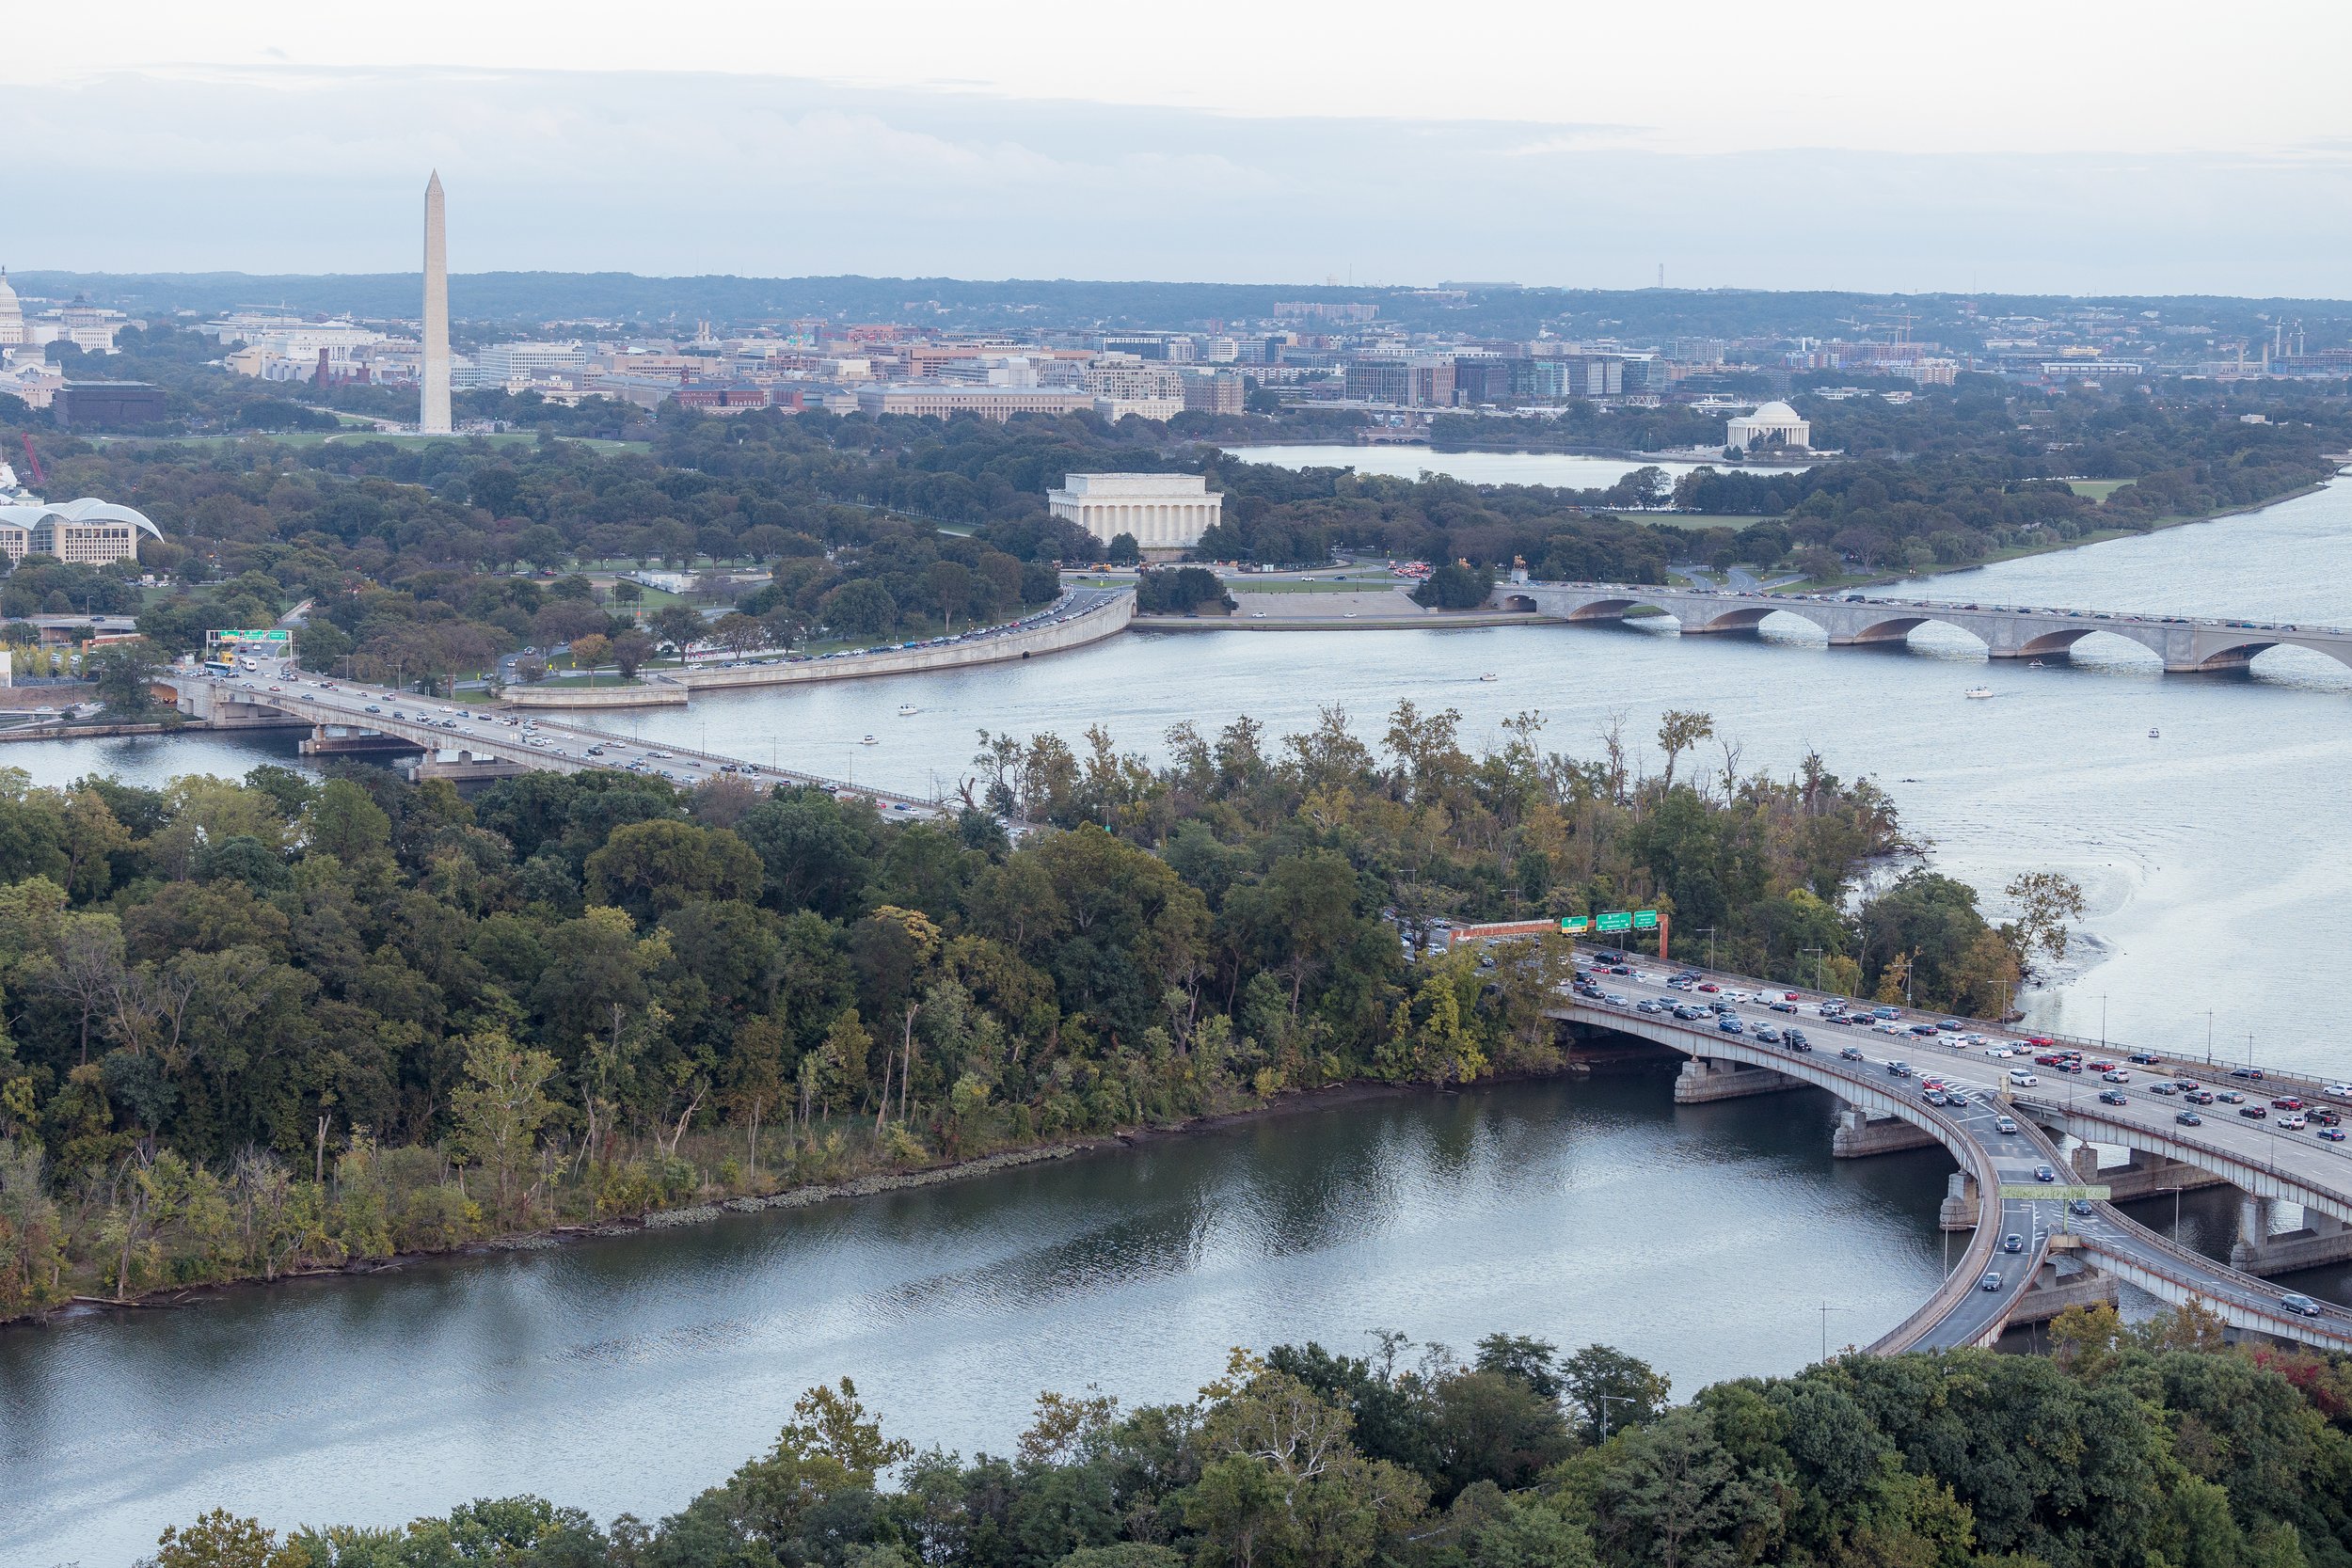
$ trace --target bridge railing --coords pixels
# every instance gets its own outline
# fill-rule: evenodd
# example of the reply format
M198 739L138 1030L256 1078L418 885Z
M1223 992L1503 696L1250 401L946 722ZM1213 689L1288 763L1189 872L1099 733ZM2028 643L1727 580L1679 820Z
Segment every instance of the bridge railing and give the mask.
M583 724L563 721L540 721L540 729L555 728L601 741L632 747L657 749L675 756L690 757L717 765L757 766L762 776L771 776L801 784L927 809L938 808L939 800L842 781L782 767L756 764L745 759L669 741L632 736Z
M2088 1104L2062 1104L2037 1096L2010 1096L2010 1103L2058 1117L2095 1122L2190 1149L2216 1159L2240 1164L2280 1185L2318 1193L2329 1191L2321 1181L2307 1172L2295 1171L2265 1159L2186 1135L2180 1128L2148 1127L2122 1117L2105 1115L2095 1101ZM2352 1180L2347 1180L2345 1193L2330 1194L2342 1201L2352 1196ZM2352 1176L2352 1165L2346 1165L2347 1176Z

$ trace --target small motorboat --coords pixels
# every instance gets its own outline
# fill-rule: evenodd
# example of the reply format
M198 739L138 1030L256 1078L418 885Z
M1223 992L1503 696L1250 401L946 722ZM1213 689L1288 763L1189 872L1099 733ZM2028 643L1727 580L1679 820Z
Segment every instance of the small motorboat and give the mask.
M1499 673L1490 672L1481 673L1478 678L1481 683L1490 683L1499 682Z
M1979 685L1966 689L1963 694L1967 700L1985 700L1993 698L1995 694L1993 689L1988 686Z
M860 743L866 746L872 746L878 744L877 737L870 734L864 736Z
M2148 738L2154 739L2160 738L2160 732L2158 728L2152 727L2148 732Z
M898 710L898 716L902 717L914 716L920 711L916 705L910 703L900 705Z

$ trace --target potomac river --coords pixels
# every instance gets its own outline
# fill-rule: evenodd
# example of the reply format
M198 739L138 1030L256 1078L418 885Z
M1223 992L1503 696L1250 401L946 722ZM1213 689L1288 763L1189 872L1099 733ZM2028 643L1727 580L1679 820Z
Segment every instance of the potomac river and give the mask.
M272 1519L388 1523L478 1496L531 1489L605 1515L671 1510L771 1440L801 1386L843 1373L915 1441L1007 1450L1036 1391L1097 1384L1131 1402L1186 1397L1232 1345L1309 1337L1358 1351L1374 1326L1463 1349L1490 1328L1620 1345L1670 1370L1682 1392L1726 1374L1795 1369L1829 1343L1866 1342L1902 1317L1937 1279L1945 1243L1931 1226L1946 1160L1934 1150L1835 1165L1827 1156L1828 1101L1807 1093L1677 1110L1660 1077L1367 1099L914 1192L547 1251L437 1262L382 1277L225 1292L184 1307L0 1332L0 1562L121 1564L151 1547L157 1528L218 1504ZM2037 1022L2187 1049L2216 1048L2352 1075L2325 1005L2352 928L2336 869L2352 832L2352 673L2315 656L2270 654L2250 678L2163 678L2138 648L2094 639L2077 668L1986 667L1963 639L1920 636L1912 651L1826 650L1801 629L1679 644L1665 627L1132 635L1070 656L953 673L719 695L634 721L645 733L918 790L955 780L979 729L1077 733L1099 719L1128 747L1156 754L1168 724L1254 715L1279 735L1339 702L1372 736L1396 700L1459 707L1473 743L1518 710L1541 710L1552 747L1589 754L1611 714L1645 736L1663 707L1706 707L1751 768L1787 768L1812 748L1838 773L1880 778L1945 870L1993 893L2020 869L2066 869L2090 890L2089 944L2063 983L2027 997ZM2352 483L2258 514L1928 581L1922 591L1963 598L2352 623ZM52 783L100 768L146 781L292 757L289 737L20 744L0 758ZM2190 1199L2187 1236L2226 1249L2227 1206ZM2304 1284L2343 1293L2346 1270Z

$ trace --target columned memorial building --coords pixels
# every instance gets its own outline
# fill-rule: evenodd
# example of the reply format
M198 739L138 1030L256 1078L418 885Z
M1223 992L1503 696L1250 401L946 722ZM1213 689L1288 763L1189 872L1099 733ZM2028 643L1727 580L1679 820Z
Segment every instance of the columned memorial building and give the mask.
M1173 552L1192 547L1221 519L1222 494L1207 491L1205 478L1197 475L1137 473L1068 474L1064 486L1047 492L1051 515L1073 522L1107 546L1120 534L1132 535L1140 549Z

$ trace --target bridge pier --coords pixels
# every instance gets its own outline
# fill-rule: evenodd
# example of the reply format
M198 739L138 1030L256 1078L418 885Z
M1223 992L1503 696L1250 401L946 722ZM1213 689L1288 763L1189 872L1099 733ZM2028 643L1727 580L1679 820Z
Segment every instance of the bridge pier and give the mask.
M2238 1235L2232 1248L2231 1264L2243 1272L2265 1275L2326 1265L2352 1259L2352 1226L2307 1208L2302 1228L2275 1233L2270 1229L2274 1213L2273 1199L2249 1196L2241 1198Z
M1945 1231L1972 1230L1980 1223L1980 1188L1973 1176L1966 1172L1955 1170L1947 1180L1947 1194L1940 1206L1939 1227Z
M2005 1326L2049 1322L2068 1309L2104 1305L2121 1306L2121 1283L2115 1276L2091 1265L2079 1252L2056 1246L2058 1238L2053 1238L2053 1246L2037 1271L2033 1283L2018 1299L2007 1317Z
M1835 1158L1853 1158L1939 1146L1938 1140L1923 1129L1899 1117L1875 1116L1847 1103L1840 1110L1838 1124L1834 1132L1832 1152Z
M400 752L414 752L420 750L419 744L393 735L342 726L313 725L310 736L298 742L298 752L303 755L376 755Z
M1677 1104L1692 1104L1804 1088L1804 1083L1774 1071L1725 1060L1693 1057L1685 1060L1675 1085L1674 1100Z
M2176 1189L2191 1190L2226 1183L2225 1179L2201 1167L2148 1151L2132 1149L2124 1165L2100 1167L2098 1148L2081 1143L2068 1156L2074 1176L2084 1184L2102 1183L2112 1188L2112 1200L2122 1201L2170 1193Z

